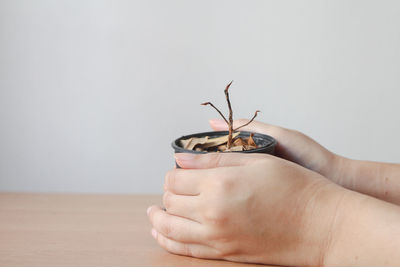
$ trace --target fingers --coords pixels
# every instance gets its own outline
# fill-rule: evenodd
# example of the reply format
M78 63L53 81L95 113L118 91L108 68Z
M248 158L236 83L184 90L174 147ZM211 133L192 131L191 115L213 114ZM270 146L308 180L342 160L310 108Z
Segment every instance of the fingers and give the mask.
M211 174L205 171L200 171L179 169L175 169L168 171L165 177L164 191L170 191L176 194L181 195L195 196L200 194L200 185L204 179L208 177Z
M204 169L222 167L234 166L238 166L245 165L253 163L258 160L268 158L268 155L264 154L255 153L251 154L233 153L211 153L203 154L181 153L175 153L175 157L176 161L185 175L187 170L182 169Z
M199 214L199 200L198 196L193 196L177 195L168 191L163 194L163 204L166 209L167 213L192 220L201 223L201 218Z
M239 131L241 130L246 131L267 134L277 139L279 139L281 133L287 129L284 129L284 128L264 123L257 121L253 121L248 125L238 130ZM217 119L211 119L213 120L209 120L210 126L211 126L213 130L218 131L228 130L228 127L225 121ZM239 120L234 120L233 124L233 128L236 128L249 122L249 120L247 119L237 119Z
M221 258L216 250L210 247L204 245L198 244L190 244L177 241L171 239L163 235L153 228L152 231L152 235L163 248L172 253L175 254L194 257L200 258L211 259L221 259Z
M165 177L164 191L169 191L177 195L196 196L200 194L204 186L206 186L209 179L217 179L227 175L232 175L227 168L218 168L221 167L229 167L252 164L262 159L266 159L271 157L270 155L257 153L251 154L229 153L211 153L203 154L181 153L176 153L175 156L177 162L183 168L179 169L173 169L168 172Z
M157 232L170 239L181 242L190 243L198 243L203 240L205 235L202 233L203 229L201 224L197 222L184 218L172 215L163 210L157 206L151 206L148 210L148 216L152 225L157 231Z

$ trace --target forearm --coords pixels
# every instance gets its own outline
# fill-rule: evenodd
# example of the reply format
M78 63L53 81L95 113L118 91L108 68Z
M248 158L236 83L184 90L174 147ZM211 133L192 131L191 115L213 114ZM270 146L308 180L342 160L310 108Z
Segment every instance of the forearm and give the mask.
M337 158L338 163L337 166L338 170L334 179L339 184L351 190L355 191L375 197L395 204L400 205L400 164L381 163L376 162L353 160L341 157Z
M395 205L373 198L353 192L352 195L340 208L341 212L337 217L337 222L331 245L327 251L324 263L325 266L400 266L400 255L397 250L400 246L400 208Z

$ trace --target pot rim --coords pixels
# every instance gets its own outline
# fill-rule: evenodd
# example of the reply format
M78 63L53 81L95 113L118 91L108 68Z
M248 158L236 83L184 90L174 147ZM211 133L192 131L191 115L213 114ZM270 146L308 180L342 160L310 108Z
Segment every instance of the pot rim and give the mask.
M213 152L201 151L191 150L182 148L179 144L180 139L187 139L192 137L205 136L210 135L208 136L217 135L224 135L230 133L227 131L211 131L209 132L202 132L193 134L185 135L182 136L173 141L171 145L175 151L175 153L196 153L198 154L213 153ZM265 134L254 132L242 131L238 131L240 132L239 136L243 136L245 137L250 136L251 133L253 133L255 137L261 138L270 142L267 145L258 147L255 149L248 150L242 151L234 151L214 152L215 153L257 153L258 151L262 151L270 147L274 147L278 144L277 143L276 139L271 136Z

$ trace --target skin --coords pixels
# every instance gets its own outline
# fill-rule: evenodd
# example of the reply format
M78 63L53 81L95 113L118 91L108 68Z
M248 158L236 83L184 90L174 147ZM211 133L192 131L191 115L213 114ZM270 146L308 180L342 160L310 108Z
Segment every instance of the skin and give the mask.
M284 128L256 121L241 129L244 131L257 132L267 134L275 138L278 142L276 149L276 155L282 158L300 165L320 174L334 182L348 189L372 196L392 203L400 205L400 164L381 163L377 162L354 160L346 158L331 152L309 137L298 131ZM216 131L227 130L226 122L219 120L210 120L211 127ZM242 119L234 121L234 127L245 124L248 120Z
M309 138L297 132L273 126L258 123L253 125L252 131L269 133L278 140L277 152L282 158L260 154L212 153L200 155L180 153L175 155L177 163L183 168L170 170L165 178L163 203L166 210L156 206L149 207L148 215L153 228L151 233L161 246L171 253L201 258L222 259L233 261L295 266L400 266L400 258L397 249L400 245L400 208L395 205L345 188L336 183L338 178L347 166L333 154ZM358 171L354 165L350 170L349 177L357 177ZM215 130L222 130L222 124L218 126L211 124ZM392 199L397 199L393 191ZM388 173L397 172L390 169ZM243 121L235 121L240 125Z

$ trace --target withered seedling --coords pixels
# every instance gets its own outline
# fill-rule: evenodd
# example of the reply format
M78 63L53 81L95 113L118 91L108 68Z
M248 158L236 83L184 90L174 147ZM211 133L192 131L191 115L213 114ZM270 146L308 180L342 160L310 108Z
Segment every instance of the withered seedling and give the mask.
M229 96L229 89L233 81L231 81L226 87L224 91L228 107L229 112L229 116L227 120L225 116L224 116L222 112L210 102L206 102L201 104L202 105L209 105L215 109L220 115L226 123L227 123L229 132L228 137L227 144L226 146L227 150L231 149L233 143L234 143L232 135L239 129L248 125L255 119L257 115L257 114L261 111L257 110L252 118L246 123L238 127L234 128L233 127L233 113L231 104ZM252 138L253 136L252 134L250 137L250 141L255 144Z

